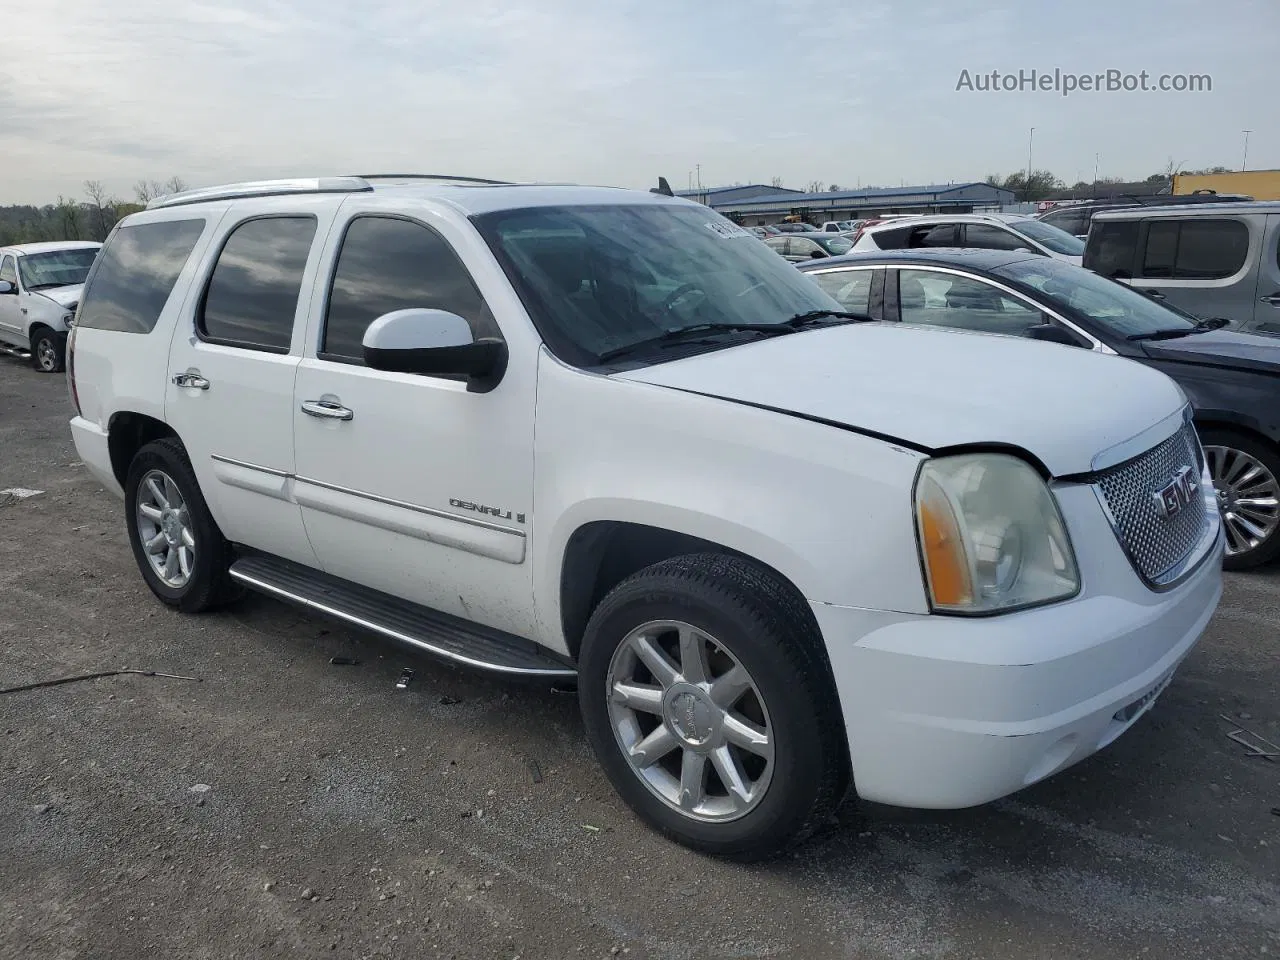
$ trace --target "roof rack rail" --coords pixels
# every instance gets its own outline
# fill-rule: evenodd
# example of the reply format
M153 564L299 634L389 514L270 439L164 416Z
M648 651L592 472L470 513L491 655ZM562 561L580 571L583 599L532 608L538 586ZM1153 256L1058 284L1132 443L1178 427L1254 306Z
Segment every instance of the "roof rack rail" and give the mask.
M366 180L397 179L413 179L451 181L489 185L512 185L512 181L488 179L468 176L457 176L434 174L404 173L402 174L372 174L352 175L356 178Z
M162 208L218 200L297 194L369 192L374 188L363 178L347 176L333 177L301 178L241 182L188 190L155 198L147 204L147 209Z

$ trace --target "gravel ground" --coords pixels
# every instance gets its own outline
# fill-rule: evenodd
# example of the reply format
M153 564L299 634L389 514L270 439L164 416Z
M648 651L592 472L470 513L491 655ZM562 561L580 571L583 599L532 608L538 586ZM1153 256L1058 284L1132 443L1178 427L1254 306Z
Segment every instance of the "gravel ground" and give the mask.
M1229 577L1225 599L1205 637L1153 711L1106 752L1013 798L969 812L925 813L850 805L827 833L778 862L748 868L707 859L656 838L617 800L586 749L573 696L462 673L266 599L250 598L231 612L191 618L153 600L133 566L119 504L80 467L68 434L66 382L0 358L0 487L43 490L27 500L0 497L0 687L119 668L164 671L199 680L121 676L0 696L0 956L6 958L264 957L645 958L1014 958L1254 957L1280 951L1280 765L1245 755L1223 714L1279 743L1280 570ZM417 671L409 690L394 689L404 665ZM358 657L357 666L330 666L331 656Z

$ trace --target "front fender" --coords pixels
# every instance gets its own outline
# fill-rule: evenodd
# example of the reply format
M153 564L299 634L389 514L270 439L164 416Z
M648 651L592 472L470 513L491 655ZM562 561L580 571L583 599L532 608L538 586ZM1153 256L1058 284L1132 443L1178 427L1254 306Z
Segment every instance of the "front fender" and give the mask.
M535 600L542 632L556 647L562 644L559 603L561 571L567 545L575 530L594 521L625 521L691 535L751 556L784 574L810 601L918 613L928 612L915 538L910 496L921 453L835 427L719 399L573 370L544 354L540 367L535 443L535 488L531 546L535 567Z

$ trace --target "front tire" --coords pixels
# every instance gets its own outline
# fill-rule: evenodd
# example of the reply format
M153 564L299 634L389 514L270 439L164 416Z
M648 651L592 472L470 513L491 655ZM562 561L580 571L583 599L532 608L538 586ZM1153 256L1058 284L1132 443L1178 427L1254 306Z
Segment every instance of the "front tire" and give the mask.
M1219 503L1226 534L1225 570L1247 570L1267 563L1280 555L1280 455L1274 447L1262 440L1243 433L1216 428L1203 431L1202 440Z
M212 609L234 598L239 592L227 574L234 553L208 510L184 447L177 439L167 438L144 445L132 460L125 486L127 531L136 562L150 589L161 601L191 614Z
M31 359L36 370L45 373L56 373L64 370L65 360L65 346L63 340L54 332L46 328L41 328L34 333L31 342Z
M579 699L590 744L616 790L640 817L672 840L701 851L742 860L765 858L809 835L833 814L847 781L847 758L841 717L819 637L806 608L773 578L746 560L705 553L676 558L648 567L616 586L597 607L588 623L579 660Z

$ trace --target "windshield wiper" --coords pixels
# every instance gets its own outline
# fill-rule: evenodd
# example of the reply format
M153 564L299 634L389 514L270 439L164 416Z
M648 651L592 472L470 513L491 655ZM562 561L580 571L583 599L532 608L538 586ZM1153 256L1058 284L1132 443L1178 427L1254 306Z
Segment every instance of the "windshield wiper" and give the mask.
M687 327L670 329L657 336L648 338L605 351L597 355L597 362L604 363L641 349L660 348L670 345L704 343L714 342L709 336L721 333L746 332L759 332L771 335L793 334L797 330L788 323L778 324L744 323L702 323Z
M1230 321L1224 318L1216 318L1207 320L1200 320L1192 327L1153 331L1131 335L1126 338L1130 341L1142 341L1176 339L1191 335L1220 329L1228 325Z
M36 291L44 289L54 288L73 285L68 283L60 282L41 282L43 283L31 284L26 285L29 291Z
M868 315L854 312L826 310L817 310L798 314L785 321L784 325L796 329L814 324L822 320L830 318L846 323L863 322L876 322L874 318Z

